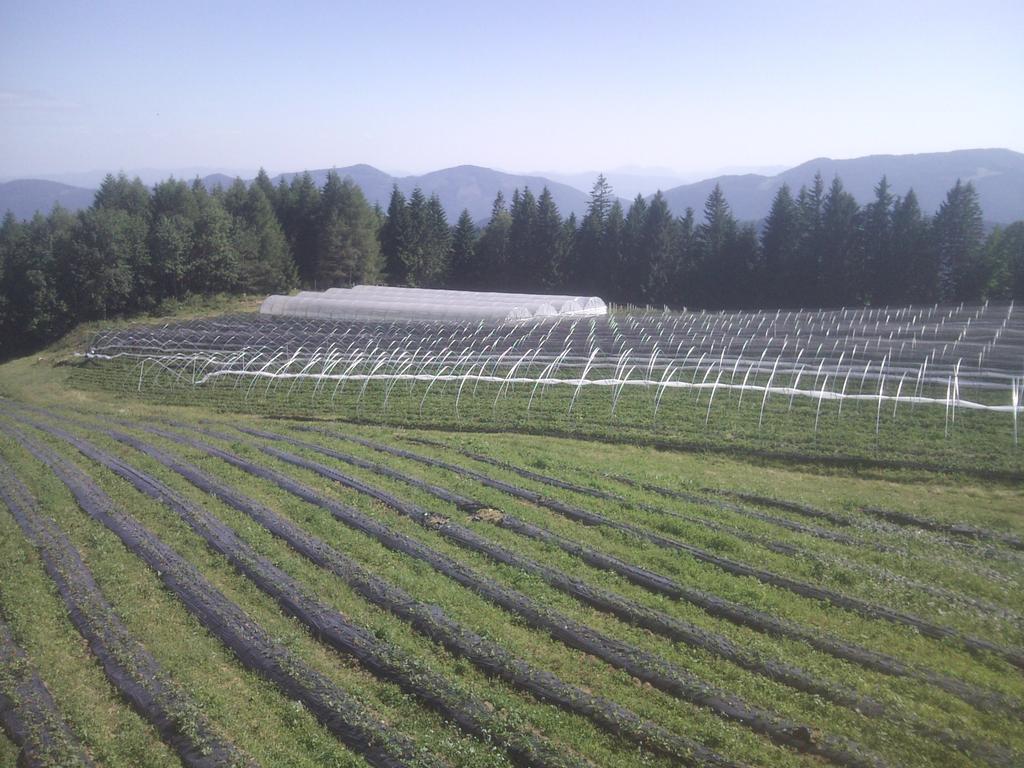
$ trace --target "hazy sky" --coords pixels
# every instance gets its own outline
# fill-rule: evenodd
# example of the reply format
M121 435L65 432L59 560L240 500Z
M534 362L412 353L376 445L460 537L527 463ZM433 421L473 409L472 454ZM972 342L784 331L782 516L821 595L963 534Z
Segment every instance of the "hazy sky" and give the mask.
M412 2L135 2L115 3L0 0L0 177L101 169L202 167L243 170L264 166L271 172L369 163L390 171L419 172L468 162L513 171L576 171L652 165L687 172L724 167L793 164L818 156L844 157L998 146L1024 151L1024 1L906 2L657 2Z

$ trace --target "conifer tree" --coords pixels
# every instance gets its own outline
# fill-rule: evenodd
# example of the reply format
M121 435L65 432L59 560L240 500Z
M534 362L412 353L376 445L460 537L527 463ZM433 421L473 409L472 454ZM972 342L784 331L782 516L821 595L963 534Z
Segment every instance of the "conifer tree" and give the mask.
M605 222L614 200L612 188L603 174L599 174L591 192L587 210L576 234L573 252L574 257L569 271L572 282L578 286L577 291L594 292L607 283L602 275L603 266L599 261L604 233Z
M511 222L509 228L507 252L508 288L517 291L532 291L537 283L535 270L534 251L538 213L536 200L529 187L525 187L521 194L517 188L514 192L510 212Z
M620 201L616 199L609 208L604 224L600 245L600 255L596 260L598 275L595 284L597 294L610 300L620 301L627 297L626 285L631 281L627 259L625 239L625 213Z
M121 313L131 308L135 300L133 266L141 261L140 252L144 252L147 231L142 220L116 208L89 208L79 214L73 226L54 245L56 288L67 311L78 321L105 318L110 314Z
M641 300L645 303L656 306L666 304L670 299L669 287L674 282L676 269L676 222L669 209L663 194L659 189L648 204L643 223L641 259L634 279L639 280Z
M801 302L796 300L795 287L799 282L800 216L800 212L787 184L783 184L777 192L768 215L765 221L761 239L765 270L763 289L764 298L779 307L792 306Z
M696 234L695 214L691 207L687 207L683 215L677 219L676 233L676 272L670 288L669 304L673 306L683 306L695 303L697 299L698 261L698 244Z
M861 252L862 259L854 268L853 282L856 290L856 300L861 303L884 304L894 300L897 281L897 266L892 247L892 222L894 197L891 193L887 179L884 175L875 188L875 199L863 210L863 222Z
M232 243L239 261L239 282L243 291L259 293L273 293L286 291L296 282L296 272L282 228L261 186L253 184L247 191L241 207L233 216L232 229Z
M59 298L54 280L54 240L59 240L72 222L66 211L56 206L48 218L38 213L26 224L18 223L12 214L7 213L0 228L0 248L3 264L2 285L4 300L0 340L2 356L32 348L48 341L64 330L66 312Z
M545 185L537 202L536 224L527 262L529 283L536 291L553 291L558 284L565 260L565 242L563 222L557 206L549 189Z
M617 277L620 299L637 305L644 302L644 282L637 278L644 268L643 263L645 259L645 224L647 213L647 203L642 195L638 194L631 203L623 222L622 237L623 269Z
M282 217L281 221L298 274L301 285L312 287L318 271L318 247L320 212L320 191L309 173L305 172L293 177L289 185L287 197L283 197Z
M453 287L465 289L478 285L482 277L477 255L476 248L479 232L467 209L463 209L452 234L452 249L451 268L449 281Z
M499 190L493 203L491 216L477 244L477 253L483 272L481 286L491 290L503 290L507 284L507 251L511 217L506 207L503 193Z
M239 268L238 255L231 242L231 218L217 198L209 195L201 184L193 184L192 192L195 200L195 214L192 221L190 248L186 258L185 275L185 288L189 293L206 294L239 289Z
M396 285L404 285L408 280L410 256L408 252L413 238L407 200L397 185L393 185L384 225L381 232L381 250L385 270L389 283Z
M697 240L700 253L701 275L699 283L708 306L720 306L727 289L725 282L730 278L723 273L727 263L727 250L736 234L737 222L733 216L720 185L716 185L705 202L704 211L704 219L697 229Z
M380 268L380 257L376 218L358 186L348 178L342 181L336 172L330 171L321 194L317 250L317 285L323 288L348 286L358 283L366 283L376 281Z
M265 169L261 167L258 172L252 184L256 186L263 192L266 199L276 214L279 211L277 193L277 188L275 187Z
M881 301L894 304L935 302L937 294L937 266L934 256L934 250L930 247L928 222L923 218L914 190L910 189L904 197L895 199L893 207L890 245L891 249L890 290L881 292Z
M976 191L971 183L964 184L958 179L935 215L933 226L938 265L939 297L941 301L954 302L970 300L980 295L981 285L979 266L983 236L982 214Z
M821 230L821 254L820 285L818 299L822 306L833 307L854 304L857 300L855 271L858 267L860 258L859 207L854 198L844 188L837 175L833 180L822 207Z
M805 304L820 304L821 299L817 296L821 286L823 222L823 211L825 195L823 176L818 171L814 177L811 187L802 186L797 197L797 206L799 211L800 233L797 263L788 282L791 292L788 302L790 306L799 306Z
M432 194L424 207L422 224L419 230L421 259L414 283L426 287L440 287L444 285L450 272L451 263L452 236L444 209L437 194Z

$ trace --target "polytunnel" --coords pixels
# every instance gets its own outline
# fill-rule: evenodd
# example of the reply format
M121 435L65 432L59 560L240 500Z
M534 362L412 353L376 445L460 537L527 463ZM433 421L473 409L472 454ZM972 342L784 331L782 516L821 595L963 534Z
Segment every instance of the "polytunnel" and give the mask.
M463 291L359 285L352 288L332 288L322 292L304 291L294 296L272 295L265 300L260 310L261 314L309 318L362 321L392 321L411 320L434 321L479 321L498 322L607 314L607 307L599 297L539 294Z

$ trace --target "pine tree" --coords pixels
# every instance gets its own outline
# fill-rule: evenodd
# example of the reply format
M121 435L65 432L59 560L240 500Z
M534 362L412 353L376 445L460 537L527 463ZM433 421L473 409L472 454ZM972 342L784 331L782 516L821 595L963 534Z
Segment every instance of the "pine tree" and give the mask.
M820 305L821 299L818 293L822 282L821 273L823 268L821 254L823 243L823 212L825 195L823 179L819 171L814 177L811 188L802 185L797 198L797 205L799 212L800 233L797 263L788 281L790 293L790 305L797 306L805 304Z
M611 187L604 175L600 173L591 191L586 214L580 224L574 240L573 258L569 271L569 278L574 285L578 286L576 290L583 292L595 292L607 283L603 276L603 266L600 261L606 218L614 202L614 195Z
M896 257L892 248L892 224L894 197L889 190L888 180L884 175L875 188L875 199L865 207L863 214L862 260L853 278L858 300L862 303L885 304L897 301L898 294Z
M536 200L529 187L525 187L521 194L517 188L514 192L510 211L511 223L509 228L507 252L508 288L515 291L533 291L538 282L534 269L535 267L533 250L535 243L535 233L538 213Z
M96 193L93 204L94 208L116 209L122 210L131 215L143 218L148 221L150 213L150 191L137 176L130 182L123 172L116 177L108 173Z
M778 307L793 306L802 302L796 297L794 288L799 284L800 212L787 184L783 184L777 192L768 215L765 221L761 239L765 270L764 292L768 301Z
M425 252L426 240L426 230L428 226L427 199L421 188L417 186L411 194L407 205L406 214L407 239L401 254L405 275L405 283L411 285L419 285L418 280L420 276L426 269L426 261L428 257Z
M699 258L697 234L694 210L688 206L683 215L677 219L676 234L676 273L672 283L669 304L676 307L694 304L699 298L697 291L699 290L698 277Z
M149 248L155 300L183 296L188 288L186 277L188 272L192 245L194 223L198 213L195 195L184 182L172 178L155 185L151 199L152 221L149 237Z
M833 180L822 207L821 232L821 259L819 300L823 306L837 306L856 304L858 299L855 277L860 261L860 210L855 200L844 188L837 175Z
M266 199L276 214L279 212L277 189L273 184L264 168L261 167L258 172L254 180L253 185L258 187L263 193Z
M638 194L631 203L623 222L622 235L623 269L617 277L616 281L620 289L619 296L622 300L640 305L644 300L644 281L638 277L644 272L645 250L645 222L647 214L647 203L642 195Z
M114 208L91 208L79 213L74 225L63 239L55 243L56 287L65 307L76 321L105 318L109 315L122 313L133 307L135 282L132 266L140 261L140 251L144 251L147 232L144 222L122 210Z
M59 297L54 278L55 272L54 256L55 244L65 238L75 220L58 204L47 218L38 213L27 223L19 224L11 214L7 214L0 229L0 248L3 252L2 292L5 299L0 354L5 357L15 352L33 348L50 340L64 330L67 324L67 312Z
M663 305L671 300L669 288L674 281L677 268L676 257L676 222L669 209L663 194L659 189L650 201L644 218L642 240L642 257L636 277L641 283L641 297L644 302L651 305Z
M628 267L625 240L625 213L620 201L616 199L609 208L604 224L600 245L600 255L596 260L598 273L595 283L596 294L609 300L621 301L626 299L630 293L624 287L632 279L628 272Z
M239 283L242 291L260 293L274 293L286 291L295 283L297 277L283 230L261 186L254 184L248 189L240 211L234 212L232 226L232 243L239 260Z
M958 179L937 212L933 222L933 231L938 262L940 300L950 302L966 301L980 297L982 285L979 271L983 232L982 212L975 189L971 183L964 184Z
M152 307L154 300L153 270L148 240L152 217L152 203L150 189L137 177L130 180L122 173L115 177L109 174L105 178L95 196L92 208L98 211L122 211L129 217L124 226L131 241L128 251L128 266L132 279L131 294L124 310L134 310Z
M892 265L890 275L891 289L888 293L882 292L883 301L901 304L935 302L937 295L937 266L934 256L934 249L930 248L928 222L923 218L914 190L910 189L904 197L896 199L893 206L890 241Z
M380 254L376 218L358 186L350 179L341 180L336 172L330 171L322 191L317 246L317 284L324 288L376 281L380 269Z
M578 292L580 287L574 277L574 265L580 262L577 254L579 246L579 234L580 230L575 212L570 212L569 216L564 220L562 237L564 253L563 262L564 268L558 278L556 290L563 292Z
M452 234L452 251L451 268L449 281L453 287L465 289L478 285L482 277L477 255L476 248L479 233L467 209L463 209Z
M192 222L190 246L185 267L185 287L188 292L204 295L217 292L237 290L239 286L239 267L238 256L231 241L232 219L216 197L210 196L200 183L193 186L192 192L195 198L195 216Z
M318 247L320 212L320 191L308 171L293 177L289 185L287 198L281 198L284 202L281 222L290 247L292 258L296 266L300 283L305 286L313 287L318 270Z
M381 253L388 280L393 285L405 285L408 279L407 254L408 244L410 239L407 204L406 198L396 185L393 186L384 226L381 232Z
M506 207L503 194L499 189L494 202L490 219L477 244L477 253L483 272L480 287L492 290L503 290L507 284L507 251L511 217Z
M439 287L445 285L451 268L451 259L452 239L451 232L443 206L438 195L432 194L427 203L424 211L422 228L420 230L420 251L422 255L418 271L415 276L415 284L427 287Z
M697 241L700 254L701 272L700 283L705 304L709 306L720 306L728 290L728 281L736 279L735 275L728 274L727 249L736 234L737 223L731 212L720 185L716 185L705 202L704 213L704 222L697 227Z
M1022 298L1019 290L1024 288L1024 222L1017 222L1007 227L995 227L986 239L982 259L985 280L983 298L1003 301Z
M565 251L564 225L557 206L549 189L545 185L538 200L535 229L527 265L532 279L530 283L537 291L551 291L558 285L564 265Z

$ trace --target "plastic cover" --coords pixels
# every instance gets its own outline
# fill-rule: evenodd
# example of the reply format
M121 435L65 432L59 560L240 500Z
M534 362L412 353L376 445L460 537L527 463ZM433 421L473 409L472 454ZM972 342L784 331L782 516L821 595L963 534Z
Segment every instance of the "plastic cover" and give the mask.
M603 300L597 297L538 294L463 291L360 285L351 288L332 288L322 292L302 291L295 296L271 295L261 305L261 314L311 318L366 321L388 320L465 321L504 321L606 314L607 308Z

